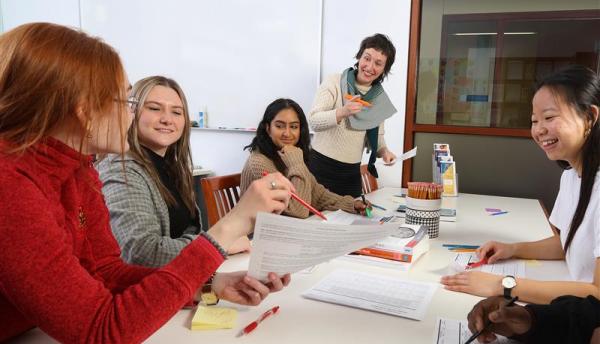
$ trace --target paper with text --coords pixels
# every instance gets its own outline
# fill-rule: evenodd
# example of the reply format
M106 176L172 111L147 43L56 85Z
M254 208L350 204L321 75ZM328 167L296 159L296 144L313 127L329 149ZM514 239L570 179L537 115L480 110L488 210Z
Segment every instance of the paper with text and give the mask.
M521 278L526 278L525 261L512 259L510 260L505 260L499 261L493 264L486 264L471 270L477 271L481 271L499 275L510 275ZM455 270L465 270L466 265L470 263L477 262L480 260L476 254L470 252L468 253L457 253L454 259L453 265Z
M465 320L462 321L438 317L437 320L433 340L433 344L463 344L471 337L472 333L468 328L468 322ZM519 342L498 335L496 340L490 343L495 344L515 344Z
M306 219L298 219L274 214L260 213L257 216L249 265L248 274L253 277L263 281L267 279L267 273L272 272L279 274L293 273L354 251L361 248L369 246L390 235L398 224L380 224L376 222L366 225L348 225L317 221Z
M403 279L343 269L339 269L328 275L315 286L301 295L307 298L333 303L384 313L423 321L427 309L437 288L437 284L404 280Z

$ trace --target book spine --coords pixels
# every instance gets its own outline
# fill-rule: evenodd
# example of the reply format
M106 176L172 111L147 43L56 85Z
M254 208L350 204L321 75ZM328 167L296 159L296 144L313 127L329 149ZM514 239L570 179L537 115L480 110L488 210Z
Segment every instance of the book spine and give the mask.
M364 248L357 251L356 252L360 254L398 261L406 262L410 263L412 260L412 254L408 254L399 252L393 252L379 249L371 248Z

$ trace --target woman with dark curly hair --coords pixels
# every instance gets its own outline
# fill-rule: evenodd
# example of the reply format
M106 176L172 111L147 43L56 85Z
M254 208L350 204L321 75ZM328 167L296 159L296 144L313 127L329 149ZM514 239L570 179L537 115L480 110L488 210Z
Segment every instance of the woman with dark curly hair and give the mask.
M378 177L374 164L377 157L381 157L385 164L391 165L395 163L396 157L386 146L384 138L384 121L397 112L381 84L390 71L395 59L395 48L387 36L379 33L363 39L356 55L357 62L354 66L346 69L341 73L328 76L319 87L309 117L310 124L315 133L312 142L313 150L311 154L309 166L317 181L333 192L340 194L348 194L356 197L361 194L361 184L360 165L365 147L369 148L371 152L367 169L374 177Z

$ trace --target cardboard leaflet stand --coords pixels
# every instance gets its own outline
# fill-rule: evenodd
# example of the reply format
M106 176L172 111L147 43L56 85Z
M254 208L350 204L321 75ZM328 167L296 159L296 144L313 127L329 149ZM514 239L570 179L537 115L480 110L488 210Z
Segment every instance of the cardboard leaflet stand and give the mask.
M432 170L433 182L443 185L443 196L447 197L450 196L458 196L457 175L456 164L450 152L450 148L449 144L443 143L434 143L432 159Z

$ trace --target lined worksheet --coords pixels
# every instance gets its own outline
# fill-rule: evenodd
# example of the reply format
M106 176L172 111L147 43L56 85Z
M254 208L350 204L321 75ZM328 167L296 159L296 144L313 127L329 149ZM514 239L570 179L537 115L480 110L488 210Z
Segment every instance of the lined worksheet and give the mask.
M521 278L526 278L525 261L521 260L512 259L510 260L504 260L491 264L486 264L471 270L481 271L499 275L509 275ZM480 260L475 253L467 252L469 253L457 253L453 262L456 269L460 269L464 270L467 264L477 262Z
M461 321L457 320L438 317L437 320L433 340L433 344L463 344L470 338L472 334L468 327L468 323L465 319ZM514 344L519 343L502 336L498 336L497 340L491 343L496 344Z
M306 298L333 303L369 310L419 320L423 319L438 284L410 281L398 278L343 269L339 269L328 275L316 285L302 294Z

